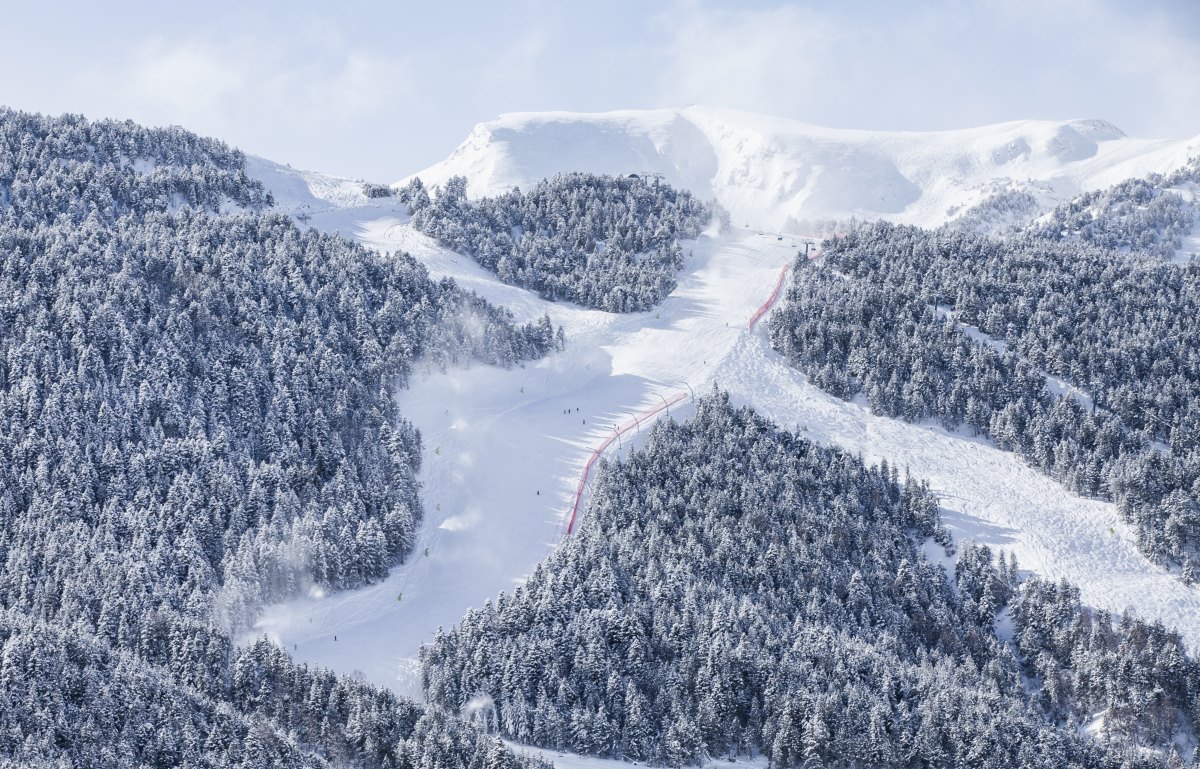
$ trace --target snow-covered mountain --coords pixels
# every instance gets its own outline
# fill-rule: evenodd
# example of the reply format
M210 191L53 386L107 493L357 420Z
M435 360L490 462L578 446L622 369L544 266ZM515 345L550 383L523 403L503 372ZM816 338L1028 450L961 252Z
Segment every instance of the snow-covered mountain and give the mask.
M558 172L581 171L612 174L651 173L727 208L735 225L807 233L809 221L833 218L881 218L935 226L1002 189L1027 189L1046 205L1131 177L1174 170L1200 151L1200 135L1189 140L1135 140L1103 120L1017 121L969 129L932 132L890 132L824 128L782 118L708 107L598 113L513 113L476 126L463 143L445 160L416 174L427 184L440 184L455 174L468 178L470 195L482 196L531 185Z
M698 109L580 115L554 114L511 116L481 126L446 161L418 174L428 185L464 174L471 195L490 195L564 171L663 173L664 180L715 198L733 213L735 227L714 227L684 248L689 255L675 291L651 312L617 315L553 301L504 283L467 256L447 250L415 229L405 206L396 198L367 199L360 184L251 159L247 169L273 192L278 207L327 232L338 232L380 251L409 251L437 277L450 277L526 322L547 314L567 331L568 349L518 369L421 370L396 399L426 440L421 477L426 514L413 559L367 589L300 598L268 609L255 629L291 649L297 657L419 696L416 654L438 626L451 627L466 609L516 585L561 541L589 459L598 450L611 458L643 443L648 425L660 417L688 418L694 396L717 386L782 426L794 426L816 441L907 468L942 497L943 516L955 536L1014 553L1031 574L1080 584L1086 604L1118 613L1128 607L1179 630L1193 650L1200 644L1200 592L1139 553L1131 530L1112 503L1081 497L982 438L879 416L862 401L844 401L819 390L771 349L761 327L747 328L802 244L780 230L822 216L860 215L934 224L999 189L1023 184L1045 203L1153 171L1169 172L1200 151L1200 142L1130 140L1105 122L1019 123L936 134L899 134L821 129L774 118Z
M1135 181L1046 216L1042 272L963 272L966 285L916 285L914 272L955 273L966 258L925 270L902 257L917 251L881 226L867 258L899 268L876 277L840 270L838 244L810 255L806 221L851 214L933 224L1004 190L975 220L1023 215L1074 191L1180 165L1197 144L1130 140L1104 122L1018 123L941 135L831 131L760 117L704 110L511 117L478 129L472 142L423 176L431 183L464 174L477 196L575 169L657 175L718 200L737 218L667 217L642 204L675 193L663 187L606 178L587 187L540 187L550 200L495 203L491 220L453 194L427 201L361 182L281 166L178 129L0 111L0 285L20 301L0 307L0 764L47 765L75 756L151 756L143 764L217 751L213 766L259 765L267 747L294 765L338 761L364 766L521 764L454 712L516 737L607 754L614 734L645 748L641 733L670 736L664 751L716 758L727 752L719 719L739 708L734 667L714 663L757 658L741 671L760 683L783 669L785 686L755 694L741 743L793 767L802 733L810 760L832 737L838 751L869 731L902 744L975 751L996 733L1015 749L1093 719L1092 731L1190 747L1200 730L1200 582L1195 559L1176 569L1146 555L1194 555L1197 374L1185 355L1199 335L1194 269L1166 263L1200 235L1194 203L1200 190L1194 167L1170 181L1179 197ZM1173 428L1159 444L1066 408L1046 430L1041 402L1021 395L1040 369L977 368L980 398L968 421L905 422L872 405L873 396L839 398L824 372L776 341L783 322L801 330L851 302L782 290L807 255L870 289L868 278L910 294L903 307L953 311L965 335L989 346L1037 341L1131 364L1078 376L1058 358L1054 390L1111 411L1103 393L1120 389L1130 408ZM507 634L517 587L563 554L601 564L611 548L576 550L623 487L605 487L605 462L648 443L656 420L705 418L704 393L725 393L797 439L761 444L756 428L710 421L696 455L729 455L724 465L689 465L668 454L630 487L647 486L646 505L621 495L629 519L657 517L669 526L681 505L735 519L720 541L679 539L686 547L638 552L685 590L680 621L635 615L607 599L632 561L553 590L598 597L595 607L547 593L531 614L582 618L502 657L480 647L460 656L483 663L432 674L424 649L470 610L490 604ZM509 241L503 257L569 270L568 255L604 278L604 287L637 286L649 232L671 237L673 273L641 312L609 312L563 300L486 263L491 245ZM923 407L958 348L902 327L902 344L854 343L878 361L895 352L906 416L948 413ZM756 457L800 458L801 441L906 470L928 503L903 503L893 475L827 475L822 486L776 485L774 477L812 466L759 464ZM524 735L507 727L506 693L481 682L530 650L560 679L539 684L534 722L557 723L558 733ZM654 626L708 645L687 644L695 707L678 698L671 677L641 675L642 648L676 649ZM1051 452L1059 469L1100 477L1162 505L1144 517L1046 475ZM879 519L895 546L869 546L872 518L856 517L878 490L891 507L925 510L924 518ZM1015 576L1079 586L1076 599L1011 604ZM737 553L741 537L819 555L819 570ZM1178 632L1081 630L1129 608ZM550 699L576 685L597 701L618 701L638 733L610 723L605 706ZM843 700L841 669L882 671L887 685L858 685ZM725 630L790 648L791 660L749 652ZM1003 313L1025 299L1049 323L1017 327ZM969 541L1017 556L1003 578ZM727 564L674 569L694 552L727 553ZM417 698L441 691L417 722L421 708L378 692L377 684ZM1069 715L1052 725L1024 693L1067 707ZM810 523L760 517L806 500ZM652 711L674 723L637 718L648 690L669 693ZM980 687L925 654L932 649L968 674L990 668ZM561 678L556 662L580 657L587 680ZM1074 450L1116 444L1128 465L1102 465L1112 456ZM551 757L568 769L605 769L602 760ZM761 613L748 600L755 584L775 583ZM754 510L730 490L764 482ZM693 612L691 595L737 592ZM992 637L1021 653L1023 679ZM1046 275L1071 294L1035 291ZM1081 332L1108 324L1115 342ZM296 668L305 660L352 677ZM1140 361L1154 355L1154 379L1139 373ZM832 537L831 508L847 526Z

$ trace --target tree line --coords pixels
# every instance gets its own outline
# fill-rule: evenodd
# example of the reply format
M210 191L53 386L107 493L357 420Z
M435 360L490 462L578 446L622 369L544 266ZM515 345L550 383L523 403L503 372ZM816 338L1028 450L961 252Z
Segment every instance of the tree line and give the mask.
M179 129L147 130L130 123L46 117L4 110L0 112L0 629L0 755L22 765L66 761L78 766L319 766L349 759L364 767L437 765L480 767L486 756L518 760L439 714L416 718L417 706L343 679L293 666L282 652L234 649L231 638L265 602L286 598L313 584L340 590L380 579L411 547L422 513L419 495L420 435L396 410L393 395L417 365L446 366L473 360L505 366L542 355L562 343L547 319L526 326L449 281L434 281L411 256L378 254L342 238L299 229L289 218L270 212L270 194L244 174L242 153ZM256 701L239 676L265 666L259 678L282 692L283 703ZM311 708L312 723L279 713L302 703Z
M467 199L465 177L453 177L431 194L417 178L398 192L412 214L414 226L446 247L470 256L506 283L526 288L552 301L567 300L589 307L614 312L644 311L656 305L673 290L684 259L679 241L697 237L713 216L712 209L685 191L678 191L658 180L571 173L540 181L526 194L517 189L492 198Z
M864 392L875 411L911 421L935 417L951 429L965 425L1026 459L1080 493L1113 499L1136 532L1141 550L1159 562L1178 564L1191 580L1200 550L1200 265L1176 264L1164 258L1161 243L1176 247L1175 220L1127 216L1135 202L1169 197L1162 185L1179 184L1179 178L1158 179L1159 195L1146 192L1146 182L1125 184L1087 198L1106 202L1086 209L1097 216L1096 233L1123 231L1134 220L1150 232L1114 244L1099 235L1068 237L1058 225L1035 225L1004 237L991 237L954 228L932 231L888 224L858 224L843 236L827 241L821 266L800 259L783 307L769 321L772 344L791 363L812 377L813 383L846 399ZM1073 387L1068 395L1048 388L1046 374ZM1130 243L1156 243L1149 251ZM1095 212L1115 211L1115 221Z
M918 544L927 539L948 545L934 496L923 483L834 449L819 447L714 394L700 401L693 420L655 425L646 448L602 466L583 526L510 594L502 594L442 633L422 653L423 680L430 703L455 712L470 702L489 703L477 713L480 724L516 741L678 767L706 759L763 754L773 766L976 767L1044 766L1115 767L1160 765L1134 745L1160 744L1195 727L1200 673L1176 634L1126 617L1117 625L1080 607L1071 587L1020 581L1016 561L967 543L952 576L925 558ZM1099 703L1114 707L1102 742L1083 736L1078 728ZM995 622L1001 610L1015 614L1016 644L997 636Z

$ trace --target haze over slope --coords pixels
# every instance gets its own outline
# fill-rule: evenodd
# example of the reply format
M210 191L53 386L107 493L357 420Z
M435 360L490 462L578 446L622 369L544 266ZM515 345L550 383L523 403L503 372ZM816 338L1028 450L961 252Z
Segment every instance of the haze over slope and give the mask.
M808 233L807 221L831 218L877 218L933 226L1001 190L1015 188L1029 190L1045 205L1130 177L1174 170L1200 151L1200 136L1187 140L1135 140L1103 120L1017 121L968 129L934 132L889 132L823 128L783 118L705 107L684 108L600 113L512 113L478 126L446 160L416 174L427 184L440 184L455 174L466 176L471 196L493 195L515 186L525 188L558 172L577 171L614 174L657 173L667 182L725 206L736 225Z

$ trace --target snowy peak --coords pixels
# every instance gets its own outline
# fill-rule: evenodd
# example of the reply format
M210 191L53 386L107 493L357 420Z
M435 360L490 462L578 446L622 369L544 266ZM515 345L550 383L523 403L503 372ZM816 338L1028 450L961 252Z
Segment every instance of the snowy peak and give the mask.
M648 172L663 174L669 184L692 187L699 194L706 192L718 166L710 141L696 126L674 110L651 110L583 115L575 113L513 113L475 127L466 140L441 164L418 175L428 182L440 183L454 174L467 176L472 194L487 195L503 192L514 186L526 186L560 172L571 171L617 174Z
M792 120L710 107L683 108L599 113L513 113L479 125L446 160L417 174L428 184L439 184L455 174L467 177L471 195L491 195L569 170L613 174L654 173L669 183L723 204L738 225L802 231L816 220L857 216L933 225L974 204L999 187L1035 185L1055 201L1132 176L1173 170L1200 151L1200 136L1190 141L1132 139L1104 120L1018 121L962 130L931 132L890 132L824 128Z

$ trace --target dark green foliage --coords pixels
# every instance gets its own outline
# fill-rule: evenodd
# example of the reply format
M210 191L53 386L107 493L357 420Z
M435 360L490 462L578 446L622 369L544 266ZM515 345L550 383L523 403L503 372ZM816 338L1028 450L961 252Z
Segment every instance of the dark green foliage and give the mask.
M1022 585L1020 600L1013 607L1014 637L1028 674L1041 684L1037 694L1046 711L1059 720L1080 722L1100 712L1107 734L1124 736L1140 744L1164 744L1180 732L1195 731L1200 721L1200 664L1190 657L1179 635L1157 623L1146 623L1127 613L1115 625L1110 615L1081 606L1079 588L1065 582L1053 583L1031 578Z
M373 183L363 183L362 188L363 193L366 197L374 199L394 197L396 191L389 185Z
M386 769L422 769L432 766L449 769L539 769L539 762L519 758L473 728L368 685L323 671L293 664L285 653L263 639L232 654L232 677L212 679L213 691L199 692L141 658L74 631L59 629L4 610L0 615L0 766L7 757L17 766L62 766L64 760L77 767L151 767L192 769L326 767L352 766Z
M68 761L78 767L326 767L316 751L302 749L295 741L260 719L251 718L177 682L142 660L82 634L33 622L6 610L0 617L0 754L25 766L38 765L38 760Z
M281 216L223 218L184 213L0 234L0 341L0 416L7 428L0 446L0 488L7 522L0 544L8 565L0 575L0 600L53 620L61 610L111 636L151 604L206 618L222 585L222 612L237 625L264 602L291 594L307 578L331 587L352 587L380 577L408 548L421 513L414 479L420 456L417 434L395 411L392 395L419 354L437 360L476 357L503 363L536 355L553 344L548 325L515 330L503 313L465 297L451 283L436 284L409 258L384 258L341 239L298 230ZM88 536L73 559L39 559L74 536ZM48 579L35 585L19 578L39 571ZM127 603L129 586L149 594Z
M786 305L770 321L773 346L819 386L845 398L864 391L877 412L912 420L935 417L951 428L966 423L1082 493L1113 498L1135 528L1142 551L1160 561L1181 562L1200 553L1200 283L1200 264L1174 265L1140 251L1119 252L1045 234L1039 229L1000 240L949 229L930 231L881 223L861 226L826 243L824 265L798 264ZM1045 372L1084 390L1090 398L1056 397L1040 380ZM1132 182L1108 193L1106 209L1122 209L1116 202L1143 190ZM1001 344L990 345L964 335L971 325ZM1153 239L1161 222L1152 218L1141 224ZM1112 228L1133 226L1119 216Z
M92 123L80 116L65 115L58 118L19 112L0 106L0 218L6 225L27 228L66 219L78 224L94 213L109 221L121 215L164 211L184 206L214 211L236 207L259 211L272 200L261 184L245 176L243 154L216 140L200 137L180 128L148 129L130 122L102 121Z
M999 233L1026 224L1040 213L1037 198L1028 191L1020 189L1004 189L992 194L955 217L948 226L980 233Z
M635 177L613 177L568 173L538 183L530 193L514 190L499 197L468 201L465 177L453 177L431 198L418 178L401 191L401 198L409 205L415 226L449 248L467 254L508 283L533 290L549 300L569 300L585 306L615 312L630 312L650 309L674 289L683 260L678 240L697 237L712 216L710 209L688 193Z
M775 766L972 767L1153 765L1152 761L1048 725L1039 705L1024 693L1017 659L992 633L992 620L1016 587L1015 565L994 566L986 549L966 548L955 590L942 570L922 557L913 538L943 537L934 497L916 481L898 484L895 469L869 467L842 452L813 445L716 396L700 401L692 422L657 424L646 449L602 470L583 527L531 575L523 586L470 614L423 651L423 679L430 702L453 710L480 698L493 704L485 720L518 741L679 766L704 757L763 752Z
M1083 194L1056 208L1047 219L1031 229L1036 237L1054 240L1074 240L1108 249L1140 251L1170 260L1182 245L1182 239L1195 225L1197 213L1196 205L1170 189L1184 184L1200 182L1200 158L1193 158L1187 166L1167 176L1155 174L1145 179L1130 179L1111 187Z

